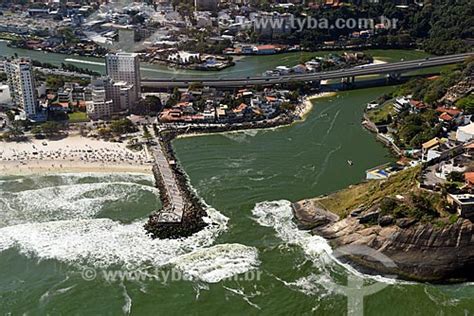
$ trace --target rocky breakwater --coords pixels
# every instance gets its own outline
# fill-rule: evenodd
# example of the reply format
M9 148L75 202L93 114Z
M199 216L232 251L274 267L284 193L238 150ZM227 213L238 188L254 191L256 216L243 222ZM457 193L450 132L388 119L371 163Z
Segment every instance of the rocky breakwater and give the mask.
M153 167L153 172L156 180L156 184L160 192L160 197L162 204L162 209L149 216L149 221L145 224L145 228L152 238L158 238L163 239L170 238L175 239L189 236L205 228L208 224L203 220L207 215L204 204L195 193L190 185L187 175L177 163L171 143L175 135L170 133L162 135L160 141L161 151L170 167L170 175L163 174L163 170L160 170L158 163ZM170 179L174 182L170 184Z
M374 259L374 256L367 256L353 253L342 258L365 272L387 275L395 275L402 279L426 282L441 283L469 281L474 280L474 229L473 224L470 220L459 218L455 223L439 226L428 223L423 223L415 219L405 218L396 219L391 216L383 216L377 206L355 209L346 217L341 219L336 215L329 212L319 205L318 200L306 200L293 204L293 212L300 229L308 230L327 239L334 249L340 247L352 245L369 247L386 256L395 264L388 265Z

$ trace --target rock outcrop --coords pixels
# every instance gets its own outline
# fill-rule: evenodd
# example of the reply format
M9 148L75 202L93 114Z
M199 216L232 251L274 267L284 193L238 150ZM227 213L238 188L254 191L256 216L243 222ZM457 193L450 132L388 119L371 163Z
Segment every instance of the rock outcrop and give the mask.
M395 265L390 266L376 260L372 257L355 254L348 255L345 259L364 269L386 275L396 275L402 279L438 283L469 281L474 280L474 230L473 223L469 220L460 218L453 224L447 224L440 227L406 218L396 220L383 216L377 217L373 211L368 212L356 212L341 220L332 214L324 219L320 218L328 211L317 211L317 216L313 217L315 212L314 207L304 207L303 202L294 203L293 209L296 220L302 229L306 229L327 239L333 248L337 248L345 246L367 246L389 258Z

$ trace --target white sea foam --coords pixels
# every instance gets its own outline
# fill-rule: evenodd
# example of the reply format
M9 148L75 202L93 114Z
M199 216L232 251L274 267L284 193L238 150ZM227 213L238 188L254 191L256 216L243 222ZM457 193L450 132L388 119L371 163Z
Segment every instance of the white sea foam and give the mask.
M120 224L108 219L101 219L31 223L7 227L0 229L0 251L10 248L15 247L24 255L36 257L40 259L54 259L68 263L104 268L121 265L129 269L144 269L152 267L162 267L168 265L174 265L192 280L215 283L235 275L243 273L256 268L258 263L257 249L237 244L223 244L210 247L217 236L226 228L227 218L214 210L208 210L211 221L218 225L211 225L190 237L179 240L153 240L145 234L142 221L126 225Z
M119 198L128 200L140 197L137 191L144 190L157 194L157 189L135 183L107 182L78 184L77 179L88 175L77 175L76 179L71 181L76 184L57 186L19 192L1 192L0 197L6 207L1 208L0 219L10 226L0 228L0 252L15 247L21 254L43 260L52 259L74 265L101 268L122 266L128 269L145 269L174 265L192 280L214 283L237 274L246 272L258 266L258 257L256 248L235 244L212 245L217 236L227 229L228 219L213 208L207 208L208 217L204 219L212 224L190 237L179 240L154 240L147 236L143 227L145 220L141 219L129 224L124 224L108 219L98 219L92 218L102 206ZM130 307L128 300L124 306L127 311ZM25 222L14 224L20 220Z
M239 244L220 244L208 248L200 249L185 255L176 258L171 261L174 266L180 270L189 278L193 280L198 280L210 283L216 283L236 275L247 272L255 268L259 265L257 249Z
M251 306L259 310L261 310L261 307L251 301L250 299L260 295L260 292L258 292L250 294L246 294L243 289L236 289L224 286L223 287L223 288L234 294L242 297L244 301L248 303Z
M124 315L130 315L132 306L132 300L127 291L126 287L122 282L121 286L123 290L124 305L122 306L122 310Z
M88 219L93 217L109 202L120 200L125 198L129 201L137 200L141 196L140 192L147 191L152 193L158 196L158 190L154 187L132 183L120 182L105 182L103 183L79 184L65 185L18 192L0 192L0 226L8 226L30 222L41 222L54 220L77 219Z
M89 178L93 179L94 183L103 183L118 182L135 183L144 181L154 183L154 178L152 174L132 173L116 173L112 174L108 173L60 173L56 174L41 174L31 175L28 179L32 181L35 188L41 188L54 186L61 185L68 185L77 184L84 180ZM50 180L49 177L53 177ZM23 178L19 179L23 181Z
M218 225L211 225L191 237L181 240L153 240L145 234L143 227L144 221L142 220L126 225L107 219L72 220L37 223L30 223L0 228L0 251L16 246L21 253L43 259L55 259L63 262L84 264L96 267L107 267L113 265L123 265L131 268L148 267L158 267L167 264L171 259L197 249L210 246L219 233L225 229L228 219L213 209L208 210L211 220Z
M222 133L221 135L233 141L235 141L239 143L246 143L250 142L250 138L252 138L256 136L262 130L254 129L249 129L247 130L233 131Z
M291 202L282 200L283 201L267 202L263 202L256 205L252 212L259 224L268 227L273 227L280 239L289 244L300 246L308 257L312 259L323 260L328 263L332 252L331 248L325 239L319 236L309 234L308 232L299 230L293 220L293 215L291 209Z
M282 201L266 202L258 203L252 211L256 221L262 226L271 227L275 229L277 237L288 244L295 245L301 248L307 258L313 262L314 268L318 270L320 274L312 274L292 282L280 280L288 286L299 290L309 295L317 293L321 296L321 289L323 288L332 292L339 288L331 276L337 267L341 266L349 273L365 279L370 279L379 282L393 284L399 281L379 276L371 276L360 273L348 264L344 264L334 257L332 249L326 240L320 236L312 235L306 231L299 230L293 220L293 215L291 207L291 202L283 200Z
M285 285L290 288L301 292L307 295L316 297L320 300L335 292L334 282L331 277L327 274L323 273L317 274L311 273L310 275L303 277L291 282L283 280L277 277L276 278Z

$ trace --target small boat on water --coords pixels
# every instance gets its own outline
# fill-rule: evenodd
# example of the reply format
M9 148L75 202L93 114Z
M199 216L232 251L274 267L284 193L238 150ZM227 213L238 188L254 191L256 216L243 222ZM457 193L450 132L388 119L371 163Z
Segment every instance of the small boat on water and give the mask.
M353 164L354 164L352 160L347 160L347 162L349 166L353 166Z

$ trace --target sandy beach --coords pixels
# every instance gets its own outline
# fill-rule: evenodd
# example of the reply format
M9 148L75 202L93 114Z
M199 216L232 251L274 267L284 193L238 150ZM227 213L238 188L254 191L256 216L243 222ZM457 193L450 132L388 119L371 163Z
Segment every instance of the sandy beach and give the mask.
M336 92L323 92L321 93L309 96L304 100L302 109L299 114L299 117L300 115L302 121L304 121L309 113L312 111L314 105L313 104L313 100L319 99L321 98L332 97L336 95Z
M150 158L146 150L138 151L132 151L126 148L126 144L122 143L114 143L77 136L73 136L58 140L39 140L33 139L26 142L0 142L0 174L19 175L38 173L73 172L91 172L114 173L118 172L131 173L150 173L152 165Z

